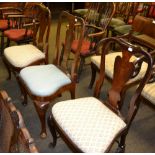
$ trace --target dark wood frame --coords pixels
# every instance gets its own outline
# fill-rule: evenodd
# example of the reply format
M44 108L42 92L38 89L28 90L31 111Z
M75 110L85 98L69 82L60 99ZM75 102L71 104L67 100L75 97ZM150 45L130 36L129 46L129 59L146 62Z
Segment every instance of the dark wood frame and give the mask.
M81 48L82 40L83 40L84 32L85 25L83 19L79 17L76 17L72 15L65 11L63 11L60 15L58 24L57 28L56 47L56 57L54 61L54 65L63 71L65 74L70 75L71 83L61 87L55 93L48 96L40 97L42 96L37 96L31 92L22 79L20 77L20 83L22 87L25 91L24 99L25 99L24 103L28 102L27 101L27 94L30 96L33 101L34 104L37 112L38 113L41 124L41 132L40 134L41 138L45 138L47 134L46 133L46 122L45 120L46 116L46 112L48 108L51 101L60 96L61 96L62 93L66 91L69 91L71 95L71 98L74 99L75 97L75 92L77 76L77 70L79 58L79 52ZM80 22L81 28L81 30L79 36L79 40L76 52L71 68L71 72L70 74L67 70L67 62L69 57L68 56L71 50L71 44L73 40L74 32L76 24L75 25L76 20ZM63 59L62 57L60 49L61 39L60 41L61 36L61 32L60 31L62 22L66 17L69 23L68 28L66 32L66 36L67 35L65 39L64 54Z
M114 142L114 141L118 140L118 147L115 152L125 152L125 141L132 122L136 114L139 107L140 102L140 98L141 92L143 88L148 81L151 75L153 63L151 56L146 52L137 47L134 46L124 40L120 38L107 38L100 41L97 47L97 51L102 46L101 61L99 77L96 83L95 90L94 89L95 94L99 94L100 91L105 77L105 56L108 51L109 46L114 42L119 44L121 46L122 50L123 57L117 56L115 60L114 71L114 76L112 86L109 92L108 100L104 103L107 107L115 113L121 118L123 119L126 124L126 127L119 132L115 137L105 152L109 152L111 147ZM129 106L128 112L125 114L127 116L125 117L122 115L119 106L120 108L120 100L119 96L121 96L121 92L123 88L129 79L135 76L139 73L141 66L144 61L148 64L148 66L143 79L140 82L140 83L131 99L128 106ZM66 134L62 128L59 125L51 113L49 117L48 118L48 122L49 128L53 137L53 141L52 145L55 146L57 141L57 137L56 132L57 131L64 140L72 150L72 151L77 152L82 152L82 150L76 146ZM140 59L133 63L131 62L130 61L131 56L137 54L141 54L141 55ZM138 71L136 66L136 64L137 66L138 64L139 68ZM132 49L131 51L129 50ZM119 140L117 139L120 138Z
M37 147L35 145L34 141L31 136L24 123L24 122L23 118L21 114L16 108L12 102L11 98L10 98L6 92L7 91L0 91L0 96L1 104L3 104L7 109L10 114L14 127L14 135L11 139L9 152L17 152L19 151L18 148L14 147L14 145L18 144L18 142L23 144L26 149L27 152L32 153L37 153L38 151Z
M49 46L48 42L50 30L51 18L51 13L49 9L42 4L35 3L37 4L33 4L35 8L35 6L39 8L41 13L41 15L39 21L41 21L38 26L38 20L34 19L34 26L33 41L33 45L35 46L41 50L45 53L45 58L43 59L38 60L28 65L29 66L43 64L41 63L47 64L48 62L48 46ZM13 66L5 57L4 54L2 58L7 69L9 76L8 75L8 80L12 79L11 78L11 71L15 76L19 85L20 86L19 78L18 74L19 75L20 70L28 66L22 67L23 68ZM38 27L40 27L39 32L40 36L39 34L38 39L36 35L38 31ZM24 95L23 88L20 87L22 94L23 93ZM45 34L45 42L43 42L43 40ZM36 30L35 28L36 26ZM42 35L43 33L44 35Z
M93 40L91 41L90 42L90 46L88 50L90 51L90 52L86 54L81 54L83 53L81 50L80 55L80 62L78 72L78 82L81 74L85 63L85 59L95 54L96 46L97 42L103 38L105 35L106 37L106 31L109 24L115 12L115 3L111 2L110 2L106 4L102 2L98 3L94 2L96 3L90 3L88 10L88 11L84 17L83 17L85 21L86 26L85 37L86 40ZM105 20L106 19L102 25L100 24L102 16L105 16ZM96 12L100 13L99 14L99 17L95 16ZM91 16L95 17L94 18L93 21L90 20ZM88 31L90 31L90 29L93 29L94 31L93 33ZM92 16L92 10L94 10L94 14ZM102 9L107 10L103 13ZM75 53L75 51L72 51L72 53ZM94 19L97 18L99 19ZM96 45L93 45L94 44Z

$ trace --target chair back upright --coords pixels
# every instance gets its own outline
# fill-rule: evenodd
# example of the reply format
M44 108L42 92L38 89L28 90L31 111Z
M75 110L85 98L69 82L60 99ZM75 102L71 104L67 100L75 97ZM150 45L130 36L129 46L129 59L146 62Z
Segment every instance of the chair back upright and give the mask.
M95 89L94 92L94 96L98 97L101 89L101 87L104 81L105 73L105 67L106 61L105 56L109 49L112 43L117 43L119 47L122 54L120 57L120 55L116 56L115 60L113 65L114 65L112 85L110 90L108 92L108 99L106 103L110 109L111 109L117 114L121 117L123 117L125 121L127 124L127 129L129 128L132 121L138 109L140 102L140 97L142 90L149 79L151 75L153 63L152 58L149 53L148 53L137 46L135 46L121 38L108 38L101 40L97 48L98 50L102 48L100 70L99 77L96 83ZM144 74L143 78L139 81L138 86L132 95L132 96L128 101L124 99L122 104L121 100L121 94L126 84L130 79L134 78L138 75L141 70L142 65L146 64L146 71L144 68ZM128 111L125 116L120 112L123 108L122 106L128 107L129 105Z
M65 11L63 11L60 15L57 28L56 41L56 57L54 60L54 64L61 68L63 71L70 75L72 80L75 81L76 81L77 75L77 70L79 57L81 48L82 42L84 35L84 30L85 26L84 21L82 18L74 16ZM71 49L72 43L76 35L78 43L76 47L76 53L73 57L73 62L70 69L70 67L69 62L71 54ZM64 44L64 46L60 46L63 44ZM61 49L62 48L64 49Z
M37 3L34 5L35 9L34 7L35 12L34 10L35 20L33 21L34 23L33 40L33 44L37 46L39 49L45 53L45 62L48 63L48 52L49 40L48 42L50 33L51 19L51 13L48 7L47 7L41 3Z

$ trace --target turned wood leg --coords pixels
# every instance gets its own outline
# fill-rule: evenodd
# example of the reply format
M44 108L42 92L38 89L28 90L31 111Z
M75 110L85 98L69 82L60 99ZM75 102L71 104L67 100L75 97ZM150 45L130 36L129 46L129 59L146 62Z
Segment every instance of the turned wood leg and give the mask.
M48 108L49 104L50 103L45 102L47 103L42 102L34 101L34 104L39 117L41 125L41 130L40 137L42 138L46 138L47 135L46 130L46 120L45 122L46 116L46 112Z
M51 142L51 144L54 148L56 146L57 140L56 130L54 125L54 121L52 115L52 114L48 117L47 124L48 122L48 126L53 138L53 142Z
M92 74L90 83L88 88L91 89L92 89L93 86L96 78L96 70L92 62L91 64L91 70Z

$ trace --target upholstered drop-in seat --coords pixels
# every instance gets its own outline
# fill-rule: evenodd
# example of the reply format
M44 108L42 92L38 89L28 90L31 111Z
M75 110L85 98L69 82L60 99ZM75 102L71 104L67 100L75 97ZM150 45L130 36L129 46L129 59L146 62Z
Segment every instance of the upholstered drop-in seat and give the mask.
M120 131L126 127L126 125L122 119L121 119L101 102L95 98L93 97L85 97L87 98L82 98L73 100L63 101L58 103L53 106L52 111L53 116L57 123L58 123L60 127L76 145L78 147L84 152L91 153L96 152L94 153L98 153L105 152L115 137Z
M27 67L21 70L20 75L20 76L33 95L40 96L45 97L43 96L48 96L54 93L60 88L65 85L70 84L71 82L70 78L59 69L55 66L51 64L49 65L43 65L33 66Z
M114 30L117 34L122 35L127 34L131 31L132 27L132 25L122 25L118 27L113 28L115 29Z
M110 53L106 55L105 71L106 75L111 79L113 78L113 71L114 63L116 56L120 55L121 57L121 52L112 52L114 53ZM128 83L131 83L141 79L142 78L143 78L145 72L147 67L147 64L143 62L141 69L141 70L138 75L137 77L136 75L136 77L129 80ZM101 56L92 56L91 58L91 62L95 64L98 68L100 68ZM133 61L136 60L136 57L132 56L131 60L129 61Z
M90 47L92 50L93 47L94 48L95 44L96 43L92 43L88 40L83 40L81 49L80 54L84 56L85 55L89 54L90 52ZM74 40L72 44L72 48L71 46L72 50L72 52L76 53L74 52L77 50L78 40ZM91 47L89 46L92 46L92 49Z
M26 37L32 37L33 33L33 31L31 30L27 30L27 31L26 33L26 29L10 29L12 30L7 30L4 32L4 36L8 37L10 40L17 41L24 39Z
M85 15L86 15L86 14L88 11L88 9L75 9L77 10L73 10L73 13L82 17Z
M145 44L150 44L150 45L153 49L155 46L155 38L152 37L145 34L138 34L140 35L136 35L135 38L137 38L141 41L147 43Z
M22 68L29 65L30 64L38 60L44 59L45 58L45 54L36 47L34 45L28 44L27 45L13 46L6 48L5 47L4 54L5 57L13 66Z
M119 18L112 18L109 25L110 27L114 28L118 26L121 26L126 24L124 21Z
M153 104L155 105L155 82L147 84L146 84L144 88L143 87L142 96Z

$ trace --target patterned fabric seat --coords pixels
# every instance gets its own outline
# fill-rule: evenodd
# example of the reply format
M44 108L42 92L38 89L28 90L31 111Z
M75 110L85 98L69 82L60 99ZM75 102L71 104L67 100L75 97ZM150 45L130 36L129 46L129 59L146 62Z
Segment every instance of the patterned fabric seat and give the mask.
M106 55L105 71L106 75L111 79L113 78L113 67L115 59L117 55L121 55L121 52L112 52L114 53L110 53ZM143 63L141 70L139 73L139 75L134 78L129 80L128 83L131 83L141 79L143 77L147 67L146 63ZM101 56L92 56L91 58L91 62L95 64L98 68L100 68ZM137 60L135 59L137 58L133 56L131 59L131 61Z
M142 92L142 96L153 104L155 105L155 81L154 83L146 84Z
M28 44L27 45L13 46L7 48L6 47L4 51L4 55L6 58L13 66L22 68L29 65L30 64L38 60L43 59L45 58L45 54L36 47L34 45Z
M89 54L91 49L95 47L95 43L96 42L92 43L88 40L83 40L81 49L80 53L81 55L85 55ZM72 50L73 53L74 51L74 54L77 48L78 42L78 40L74 40L72 44L72 48L71 46ZM89 47L92 46L92 48Z
M87 98L82 98L73 100L65 101L60 102L54 105L52 109L52 113L54 118L59 125L70 138L78 147L82 149L83 152L92 153L94 152L97 153L105 152L115 137L120 131L126 127L126 125L122 119L121 119L108 108L101 102L95 98L93 97L85 97Z
M155 39L152 37L145 34L138 34L140 35L136 35L135 38L139 38L138 39L146 44L149 44L153 49L155 46Z
M51 64L50 65L46 65L34 66L27 67L21 70L20 75L20 76L26 85L34 95L39 96L48 96L54 93L61 87L67 84L70 84L71 82L70 78L55 66Z

